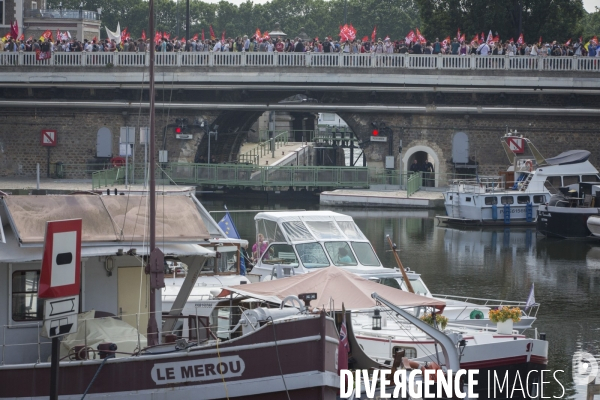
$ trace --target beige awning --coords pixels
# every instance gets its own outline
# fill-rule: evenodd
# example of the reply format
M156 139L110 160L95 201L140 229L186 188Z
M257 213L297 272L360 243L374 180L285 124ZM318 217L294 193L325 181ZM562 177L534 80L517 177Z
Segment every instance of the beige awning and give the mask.
M400 307L408 307L431 306L443 311L446 302L407 292L371 281L337 267L331 266L314 272L275 280L256 283L249 285L239 285L225 288L219 296L224 297L233 292L243 295L257 298L276 303L291 295L297 296L303 293L317 293L317 300L312 301L311 305L319 308L323 305L329 310L331 298L335 310L341 310L343 302L346 309L362 309L376 306L375 300L370 296L374 292Z
M122 196L72 195L59 195L55 196L8 196L3 199L11 222L20 243L27 244L43 243L47 221L51 221L82 218L83 222L82 242L140 242L147 241L149 228L148 217L148 197L139 195ZM175 242L198 243L211 237L193 200L186 196L159 196L156 202L156 234L157 242L166 243Z

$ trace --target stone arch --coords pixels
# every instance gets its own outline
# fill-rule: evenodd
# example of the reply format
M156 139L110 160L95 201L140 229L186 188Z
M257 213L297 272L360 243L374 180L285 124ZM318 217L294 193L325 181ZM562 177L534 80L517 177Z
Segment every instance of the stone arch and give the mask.
M428 146L422 145L415 145L408 148L402 158L403 167L403 171L409 171L409 161L411 161L414 155L419 152L423 152L433 159L433 162L436 173L436 176L434 186L438 188L439 182L439 175L437 174L446 169L440 164L440 158L435 150Z

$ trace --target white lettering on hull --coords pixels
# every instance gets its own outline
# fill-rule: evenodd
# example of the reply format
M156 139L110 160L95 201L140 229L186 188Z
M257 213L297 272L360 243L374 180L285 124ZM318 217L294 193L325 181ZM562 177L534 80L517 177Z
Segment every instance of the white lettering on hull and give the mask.
M217 379L237 377L241 376L245 369L245 362L238 356L228 356L226 357L187 361L155 364L151 372L152 379L158 385L177 383L214 380Z

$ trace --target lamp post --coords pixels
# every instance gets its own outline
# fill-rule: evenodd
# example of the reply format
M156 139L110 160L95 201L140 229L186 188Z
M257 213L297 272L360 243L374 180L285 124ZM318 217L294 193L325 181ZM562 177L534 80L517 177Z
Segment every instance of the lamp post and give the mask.
M63 14L63 6L61 1L59 4L60 17L62 18Z
M83 2L80 3L79 12L79 18L82 19L83 19Z

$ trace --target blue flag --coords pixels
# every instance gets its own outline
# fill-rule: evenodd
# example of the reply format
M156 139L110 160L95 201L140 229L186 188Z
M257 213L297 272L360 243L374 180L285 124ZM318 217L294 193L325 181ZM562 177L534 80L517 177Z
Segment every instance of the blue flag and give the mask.
M218 222L219 227L224 231L228 238L241 239L239 234L235 226L229 213L228 211L225 216Z

